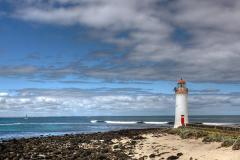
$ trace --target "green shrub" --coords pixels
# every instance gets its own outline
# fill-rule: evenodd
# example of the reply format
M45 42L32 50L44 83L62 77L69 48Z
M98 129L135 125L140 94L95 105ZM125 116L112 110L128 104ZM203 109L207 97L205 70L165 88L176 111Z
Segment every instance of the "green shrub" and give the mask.
M186 129L182 129L181 131L180 129L180 134L179 135L182 139L193 138L194 136L194 131L193 131Z
M213 138L209 136L207 136L203 138L202 142L213 142Z
M221 147L229 147L233 145L236 140L231 138L226 138L228 139L224 139L221 145Z
M189 138L197 138L195 139L200 138L207 136L209 134L205 131L204 131L193 129L185 128L182 128L178 129L177 133L180 137L184 139Z
M201 138L207 136L209 134L205 131L196 131L195 134L195 138Z
M217 131L214 129L204 130L192 128L185 127L181 127L176 129L171 129L167 130L167 133L170 134L175 134L179 135L182 139L193 138L197 138L195 139L202 138L203 138L202 142L222 142L221 145L221 147L228 147L232 146L232 149L235 150L240 150L240 136L238 135L224 133Z
M205 142L222 142L223 140L223 136L219 134L211 134L209 135L205 137L204 137L202 141Z
M240 150L240 137L238 137L238 138L234 143L232 149L233 150Z

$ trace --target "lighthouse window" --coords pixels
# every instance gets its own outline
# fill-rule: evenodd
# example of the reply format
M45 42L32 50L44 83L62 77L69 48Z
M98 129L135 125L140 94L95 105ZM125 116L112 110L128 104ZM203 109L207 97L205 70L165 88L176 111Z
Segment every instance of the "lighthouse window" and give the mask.
M178 88L185 88L185 84L178 83Z

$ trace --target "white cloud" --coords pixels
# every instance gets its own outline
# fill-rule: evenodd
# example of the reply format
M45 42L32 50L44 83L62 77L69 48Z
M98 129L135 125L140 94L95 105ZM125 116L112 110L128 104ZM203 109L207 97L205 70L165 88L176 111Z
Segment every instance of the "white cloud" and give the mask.
M42 96L38 96L40 97L35 97L34 101L37 103L56 103L57 101L57 99L50 97Z
M6 92L0 92L0 97L3 96L7 96L10 95Z
M69 115L76 115L80 116L85 115L173 115L175 108L175 99L174 95L164 94L158 94L147 92L138 92L137 89L135 93L128 94L128 91L120 92L116 89L111 91L95 90L65 89L52 90L48 89L26 89L22 90L18 90L17 95L9 97L0 97L0 107L1 109L0 116L9 115L9 113L15 113L15 116L22 116L27 113L33 116L46 116ZM238 98L239 94L215 94L217 93L207 94L202 93L198 94L189 95L189 104L190 114L239 114L240 99Z

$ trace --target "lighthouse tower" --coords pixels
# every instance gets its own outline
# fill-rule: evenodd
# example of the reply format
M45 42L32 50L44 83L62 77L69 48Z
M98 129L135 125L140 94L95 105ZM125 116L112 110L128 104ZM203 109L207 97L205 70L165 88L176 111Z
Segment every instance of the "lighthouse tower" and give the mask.
M181 78L182 79L178 80L178 84L177 87L175 87L176 102L175 119L174 128L178 128L180 126L185 126L188 122L188 106L187 101L188 103L187 97L188 99L188 88L186 88L186 81Z

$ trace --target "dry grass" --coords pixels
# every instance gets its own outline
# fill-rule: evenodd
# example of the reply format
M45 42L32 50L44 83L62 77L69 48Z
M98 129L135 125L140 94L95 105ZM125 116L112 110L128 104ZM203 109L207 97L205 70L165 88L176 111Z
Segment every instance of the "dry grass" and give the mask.
M221 147L228 147L232 146L232 149L235 150L240 150L240 132L239 134L233 133L235 134L229 133L219 132L218 130L212 129L206 129L208 130L203 129L186 127L179 127L181 128L174 129L170 129L166 132L170 134L175 134L179 135L182 139L194 138L195 139L202 138L202 141L206 143L215 142L222 142Z

